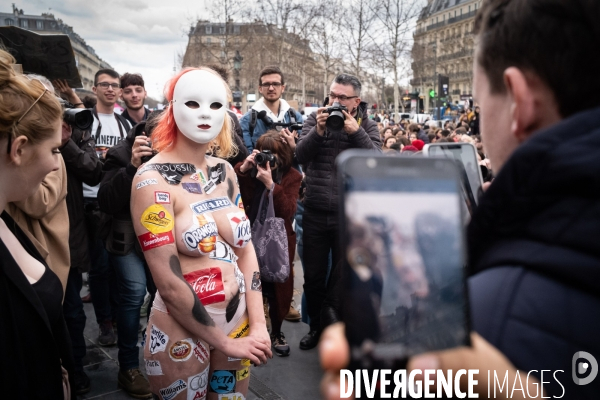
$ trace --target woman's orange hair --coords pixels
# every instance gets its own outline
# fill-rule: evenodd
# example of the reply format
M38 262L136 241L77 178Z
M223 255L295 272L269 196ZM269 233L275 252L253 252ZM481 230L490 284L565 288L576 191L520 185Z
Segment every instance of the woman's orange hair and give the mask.
M205 67L193 68L190 67L183 69L170 80L166 83L164 94L169 103L166 110L162 114L158 123L152 134L152 138L153 148L160 152L166 150L176 142L178 129L174 118L172 102L175 87L179 79L185 74L191 71L198 70L203 70L214 74L216 78L220 79L226 89L228 103L232 100L230 88L217 72L209 68ZM226 158L237 153L237 148L233 142L231 132L232 123L228 113L227 114L223 126L219 134L211 143L208 150L210 152L214 151L218 157Z

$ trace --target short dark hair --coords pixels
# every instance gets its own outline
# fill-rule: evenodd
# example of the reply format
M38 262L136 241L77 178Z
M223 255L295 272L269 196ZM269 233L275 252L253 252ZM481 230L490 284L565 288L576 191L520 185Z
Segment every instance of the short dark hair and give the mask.
M356 96L360 96L362 87L360 80L356 76L348 74L342 73L335 77L333 82L339 84L352 86Z
M145 88L143 77L138 73L124 73L120 78L121 88L123 89L129 86L140 86Z
M446 129L443 129L441 132L442 137L446 138L449 137L451 133L450 130Z
M219 65L215 64L211 64L206 66L219 74L223 80L227 83L229 82L229 73L227 69Z
M403 136L402 136L398 138L398 142L402 143L405 146L410 145L411 143L409 139Z
M281 79L281 85L285 84L284 77L284 76L281 70L278 66L268 66L264 68L260 71L259 78L259 85L262 84L262 77L266 75L276 74L280 75Z
M414 123L409 125L408 130L411 133L415 133L420 131L419 125Z
M600 70L600 57L594 56L590 57L590 51L600 48L600 30L598 26L597 18L600 13L600 1L594 0L484 0L475 20L475 32L478 36L477 61L484 71L489 80L492 93L505 93L504 72L507 68L513 66L536 75L546 84L553 93L561 116L565 118L578 112L600 106L600 80L597 75Z
M430 143L434 142L433 141L436 137L435 133L428 133L428 136L427 134Z
M115 71L111 69L105 68L106 69L101 69L97 71L94 77L94 86L97 86L98 82L98 77L103 74L109 75L110 77L115 78L120 80L120 78L119 74Z
M281 139L280 133L275 129L271 129L266 132L257 140L255 148L262 150L269 150L272 152L277 154L277 158L279 163L278 167L284 173L290 169L292 165L294 155L293 152L287 143L284 144Z
M82 102L85 108L93 108L97 103L97 97L93 95L86 95L82 100Z

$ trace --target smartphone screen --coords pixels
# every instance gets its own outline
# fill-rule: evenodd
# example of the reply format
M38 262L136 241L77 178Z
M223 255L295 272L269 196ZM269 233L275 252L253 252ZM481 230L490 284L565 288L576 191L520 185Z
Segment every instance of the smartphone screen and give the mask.
M368 342L375 343L370 348L370 365L376 360L405 360L415 354L469 344L464 249L460 185L460 178L455 164L449 160L439 159L391 157L379 157L371 155L346 156L339 166L342 191L342 213L345 292L343 315L348 339L353 349L353 361L365 356L360 349Z

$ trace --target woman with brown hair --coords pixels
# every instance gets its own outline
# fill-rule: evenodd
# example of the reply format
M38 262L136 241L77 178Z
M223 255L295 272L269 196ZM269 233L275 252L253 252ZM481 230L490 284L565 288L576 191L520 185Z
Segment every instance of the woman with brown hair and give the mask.
M292 168L293 152L290 142L282 140L279 131L269 130L257 140L257 148L246 159L235 166L235 170L240 182L240 190L251 225L256 219L261 197L268 195L267 191L273 191L273 203L275 216L284 220L288 241L288 254L290 266L292 266L295 254L296 242L296 235L292 227L302 176L296 169ZM278 356L286 356L290 355L290 349L281 330L282 322L289 311L293 293L293 271L284 283L273 283L263 282L263 295L267 297L272 327L271 338L273 349ZM272 168L269 162L264 165L257 165L255 155L264 150L270 151L275 157L275 162Z

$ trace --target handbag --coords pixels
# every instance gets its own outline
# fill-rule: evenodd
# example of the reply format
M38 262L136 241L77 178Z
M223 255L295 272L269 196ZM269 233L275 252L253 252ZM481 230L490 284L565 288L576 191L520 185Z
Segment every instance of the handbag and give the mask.
M263 192L259 206L257 216L252 227L252 237L258 261L261 278L261 280L266 282L283 283L289 278L290 270L287 235L284 220L275 216L273 201L273 192L268 190L268 196Z

